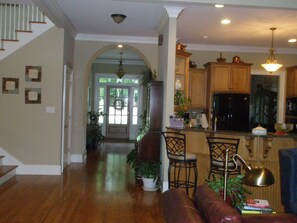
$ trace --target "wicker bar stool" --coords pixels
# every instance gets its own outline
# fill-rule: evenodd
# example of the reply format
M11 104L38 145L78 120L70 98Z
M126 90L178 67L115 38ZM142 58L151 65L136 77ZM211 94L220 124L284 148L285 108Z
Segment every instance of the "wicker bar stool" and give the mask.
M229 149L228 164L228 175L237 175L241 174L241 165L238 161L237 166L239 168L235 168L235 164L232 158L234 154L237 154L238 148L239 143L240 139L231 138L215 137L206 137L208 145L209 145L210 161L210 171L208 176L208 180L212 174L218 174L222 176L224 176L225 164L225 152L228 148Z
M184 134L173 132L161 132L164 137L166 145L167 156L169 160L168 175L169 187L181 188L185 188L188 195L189 195L189 188L193 188L193 193L195 192L197 185L198 172L197 169L197 158L195 154L186 152L186 137ZM182 177L180 172L184 171L185 175ZM191 176L192 170L194 175L194 181ZM173 170L173 178L172 175L171 170Z

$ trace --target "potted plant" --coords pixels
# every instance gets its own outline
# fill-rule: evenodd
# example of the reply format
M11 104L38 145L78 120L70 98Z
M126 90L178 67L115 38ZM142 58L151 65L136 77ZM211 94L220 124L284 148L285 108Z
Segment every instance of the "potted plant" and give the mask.
M159 179L160 169L160 162L141 162L139 166L139 172L142 177L143 183L143 189L146 191L155 191L158 189L157 186L156 186Z
M97 148L97 146L103 142L104 142L105 138L101 131L102 126L98 123L99 116L103 116L106 115L102 112L89 111L87 114L88 116L87 135L87 148Z
M137 151L135 147L134 149L133 149L128 153L127 158L127 162L131 167L134 172L135 175L137 175L139 167L138 168L137 157Z
M246 196L247 194L251 194L251 192L246 189L243 185L243 181L244 175L239 175L232 177L228 177L227 182L227 202L231 204L233 207L243 205L243 204L246 200ZM212 179L210 179L206 180L207 185L213 190L223 196L224 196L224 178L222 177L218 178L213 175L212 174Z
M190 120L185 120L185 113L187 109L187 107L191 105L191 98L188 97L188 98L184 95L183 91L177 90L176 91L174 97L174 104L176 107L175 117L178 118L184 119L185 123L186 123Z

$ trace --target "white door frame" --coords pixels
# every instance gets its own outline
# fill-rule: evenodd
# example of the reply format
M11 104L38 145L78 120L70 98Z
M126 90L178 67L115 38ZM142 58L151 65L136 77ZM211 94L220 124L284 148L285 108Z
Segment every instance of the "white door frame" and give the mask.
M61 130L62 134L61 138L61 173L63 173L64 168L71 163L71 140L72 118L72 108L73 86L73 69L69 67L66 65L64 65L63 84L63 90L62 121L62 125ZM66 111L68 110L68 117L66 117ZM69 94L67 94L67 90L69 90ZM65 137L67 140L67 142L65 142ZM65 148L65 145L67 145L67 148ZM66 106L68 106L68 109L67 108Z

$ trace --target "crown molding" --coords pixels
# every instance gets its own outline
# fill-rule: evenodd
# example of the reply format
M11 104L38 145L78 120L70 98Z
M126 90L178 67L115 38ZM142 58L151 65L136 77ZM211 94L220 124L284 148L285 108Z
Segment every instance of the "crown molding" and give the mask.
M167 2L179 4L188 4L213 5L219 3L221 4L233 6L257 7L274 8L295 9L297 9L297 1L291 0L260 0L262 1L256 0L243 0L237 1L239 0L219 0L221 1L215 0L164 0L164 2Z
M94 63L101 64L119 64L119 60L117 59L108 59L96 58L94 62ZM128 59L122 61L123 65L142 65L144 66L145 64L143 60L126 60Z
M59 5L55 0L47 1L49 0L32 0L32 2L40 8L46 15L56 26L60 28L64 28L66 30L71 34L73 38L75 38L77 34L76 30L72 23L65 14Z
M133 36L127 36L111 35L91 34L85 34L79 33L81 34L77 34L75 40L90 41L102 41L106 42L125 43L132 43L151 44L157 44L158 42L158 37L153 37Z
M253 53L267 53L268 55L269 48L265 47L242 46L222 45L217 45L197 44L191 44L185 43L186 46L187 44L187 50L191 50L210 51L236 52ZM296 55L297 53L297 49L289 48L277 48L276 50L276 54L291 54Z

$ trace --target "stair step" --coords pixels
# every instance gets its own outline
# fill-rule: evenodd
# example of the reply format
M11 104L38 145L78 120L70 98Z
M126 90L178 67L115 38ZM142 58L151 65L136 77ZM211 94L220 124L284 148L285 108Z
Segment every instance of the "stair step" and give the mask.
M46 22L43 22L33 21L28 22L31 24L46 24Z
M19 40L7 39L1 39L1 41L2 41L5 42L3 41L10 42L19 42Z
M19 32L28 33L33 33L33 31L27 30L15 30L15 32Z
M17 166L11 166L13 165L7 166L9 165L2 165L4 166L0 166L0 185L1 185L10 179L14 176L16 175L16 170Z
M0 155L0 165L4 164L3 163L3 158L6 156Z

